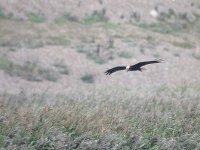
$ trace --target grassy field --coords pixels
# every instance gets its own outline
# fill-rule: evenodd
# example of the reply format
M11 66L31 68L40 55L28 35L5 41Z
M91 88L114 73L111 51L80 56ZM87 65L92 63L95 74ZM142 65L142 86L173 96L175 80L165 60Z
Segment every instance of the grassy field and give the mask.
M134 22L130 16L122 14L117 19L120 23L113 22L116 18L112 9L102 7L89 15L82 16L81 11L77 15L67 12L52 16L47 6L55 7L57 11L61 9L57 2L45 3L41 2L45 7L42 14L39 9L30 9L39 6L35 0L27 3L27 10L34 10L31 13L27 11L21 12L21 5L12 6L17 10L7 10L5 4L11 4L0 0L0 39L0 150L92 150L200 150L200 142L200 64L200 36L199 32L200 22L200 15L176 10L171 8L165 11L161 11L158 18L146 18L147 23L135 12L131 17L136 17ZM104 73L106 69L119 65L130 65L142 60L164 59L164 63L148 66L146 72L120 72L107 77ZM85 4L72 2L74 8L87 10ZM199 10L199 3L191 3L190 9ZM99 0L97 5L107 6L104 1ZM108 4L111 8L116 5ZM133 10L125 5L129 11Z
M200 135L199 128L200 130L200 104L199 100L200 98L199 87L177 87L171 88L164 86L160 86L150 90L144 89L128 91L122 88L115 89L114 87L109 91L106 89L93 89L93 93L86 96L82 99L83 95L77 95L77 97L72 99L65 95L59 95L52 97L49 94L28 96L24 93L16 95L1 94L0 101L0 123L0 145L6 149L41 149L45 150L50 149L135 149L149 149L153 150L168 149L199 149ZM50 96L52 101L48 101ZM113 95L114 92L118 94Z

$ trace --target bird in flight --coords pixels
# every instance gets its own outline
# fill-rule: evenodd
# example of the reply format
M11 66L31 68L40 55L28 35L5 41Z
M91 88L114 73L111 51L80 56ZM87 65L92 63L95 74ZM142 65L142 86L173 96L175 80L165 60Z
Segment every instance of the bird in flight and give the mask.
M155 63L160 63L164 60L159 59L159 60L150 61L140 62L134 65L128 66L119 66L109 69L104 73L107 75L109 75L117 71L123 70L127 70L127 72L130 71L141 71L142 73L143 70L147 70L145 68L141 68L142 66Z

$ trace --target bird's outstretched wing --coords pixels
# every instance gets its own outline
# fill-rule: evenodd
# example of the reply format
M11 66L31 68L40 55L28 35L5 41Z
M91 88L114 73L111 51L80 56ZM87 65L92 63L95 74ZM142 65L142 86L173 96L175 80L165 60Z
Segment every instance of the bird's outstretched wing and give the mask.
M156 63L160 63L164 60L159 59L159 60L150 61L140 62L132 66L134 67L138 68L137 67L139 68L145 65Z
M118 66L107 70L105 73L107 75L109 75L117 71L124 70L126 69L126 66Z

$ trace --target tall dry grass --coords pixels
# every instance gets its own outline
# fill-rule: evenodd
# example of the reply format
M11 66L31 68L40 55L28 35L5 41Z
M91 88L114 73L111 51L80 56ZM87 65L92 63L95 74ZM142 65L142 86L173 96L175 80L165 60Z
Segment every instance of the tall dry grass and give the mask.
M121 88L109 90L103 89L97 89L86 95L81 94L76 96L76 98L71 99L69 95L57 95L52 97L51 95L36 95L28 96L25 94L16 95L2 94L0 98L0 123L0 144L2 148L11 149L99 149L189 149L198 149L200 141L199 131L200 127L200 104L199 100L200 96L198 87L184 87L168 88L163 86L152 89L144 89L129 91ZM85 100L81 100L82 96ZM51 102L48 97L51 97Z

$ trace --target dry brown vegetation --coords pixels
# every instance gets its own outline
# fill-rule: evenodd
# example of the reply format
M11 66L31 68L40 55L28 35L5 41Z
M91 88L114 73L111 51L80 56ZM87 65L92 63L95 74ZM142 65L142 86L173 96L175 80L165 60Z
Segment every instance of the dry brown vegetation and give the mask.
M199 148L200 137L199 136L200 121L199 116L199 100L200 96L196 87L190 87L170 88L163 86L146 91L144 88L139 90L142 94L138 94L138 91L129 91L122 88L114 89L107 92L107 89L93 89L93 93L89 95L81 94L77 97L73 99L68 98L68 95L59 95L52 97L48 94L28 97L23 93L16 95L9 95L5 94L1 95L1 107L0 111L1 117L1 138L0 142L6 149L19 149L23 148L30 149L115 149L190 149ZM86 100L81 100L83 95ZM49 97L53 100L49 103ZM113 92L118 94L114 97Z
M200 78L199 74L200 56L199 46L200 38L200 4L197 0L187 1L175 1L167 0L161 4L156 0L147 2L134 0L116 1L93 0L81 1L61 0L57 1L25 0L16 0L10 1L0 0L0 135L0 149L36 149L40 150L61 149L100 149L127 150L131 149L140 150L148 149L155 150L200 150L200 101ZM112 66L133 64L139 61L157 59L165 59L164 63L146 66L146 72L119 72L110 76L105 76L104 71ZM158 10L159 16L155 18L151 17L148 12L153 9Z

